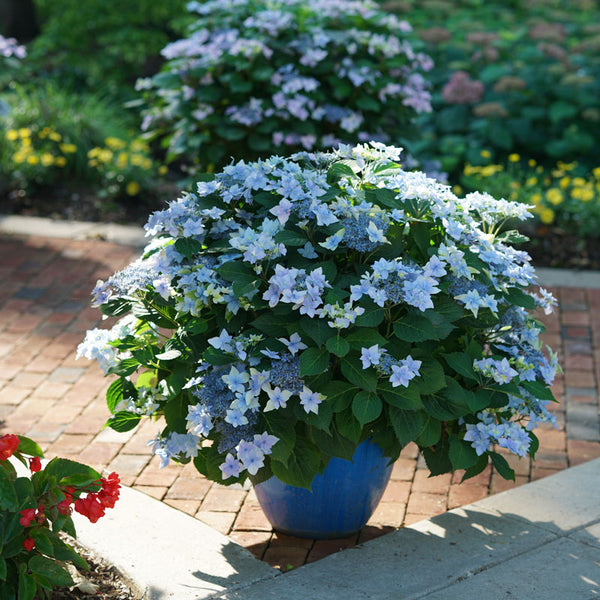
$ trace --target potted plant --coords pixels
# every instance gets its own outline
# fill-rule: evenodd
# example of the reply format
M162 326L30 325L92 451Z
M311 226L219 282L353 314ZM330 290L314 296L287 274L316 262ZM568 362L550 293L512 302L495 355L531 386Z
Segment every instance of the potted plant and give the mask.
M145 229L152 238L140 259L96 286L93 301L105 315L121 318L112 328L89 331L78 355L98 359L106 373L118 376L108 389L109 425L120 432L134 428L143 416L165 418L152 446L164 466L171 460L192 463L207 477L224 485L251 479L255 486L275 476L284 484L310 489L332 461L351 460L360 444L379 447L385 464L366 468L376 473L392 462L409 441L418 444L433 475L464 468L466 479L479 473L491 462L504 478L515 477L496 445L522 456L534 456L538 445L532 430L538 423L553 419L546 406L553 398L549 386L558 367L555 354L543 352L538 337L543 327L527 311L539 307L551 312L554 299L544 290L530 291L536 279L527 254L509 245L522 238L517 232L501 230L504 221L527 218L527 207L476 192L459 199L446 187L418 172L405 172L398 162L401 150L373 142L328 153L303 153L256 162L232 164L198 184L196 194L186 194L150 217Z

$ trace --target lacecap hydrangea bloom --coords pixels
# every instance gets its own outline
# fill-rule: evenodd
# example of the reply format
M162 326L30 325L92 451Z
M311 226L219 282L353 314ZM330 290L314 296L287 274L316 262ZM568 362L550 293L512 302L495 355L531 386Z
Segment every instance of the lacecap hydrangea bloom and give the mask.
M372 0L210 0L206 2L189 2L188 9L198 16L187 37L169 44L162 52L167 64L155 77L137 82L147 104L143 126L148 132L165 139L170 157L193 169L221 168L232 159L254 160L274 154L329 149L342 142L377 140L397 144L406 141L410 123L417 114L431 110L428 86L423 74L434 66L431 59L420 50L422 42L412 33L409 23L381 10Z
M375 142L326 153L304 153L229 166L149 218L146 229L152 239L140 259L95 287L93 300L105 314L122 319L107 333L89 332L79 354L99 359L106 372L119 376L108 389L109 425L120 432L134 427L143 416L164 416L164 426L150 443L163 464L192 461L200 472L219 482L259 481L273 474L291 484L307 487L332 456L351 457L357 444L371 437L393 461L409 441L418 444L433 474L465 468L467 478L480 472L491 462L505 478L514 476L497 445L520 456L535 455L538 443L532 431L539 423L554 421L547 405L554 399L549 387L558 368L555 354L542 348L539 337L544 327L527 312L535 308L551 311L555 300L547 291L533 287L536 278L527 254L511 245L520 235L502 229L503 221L527 218L527 207L477 192L458 199L449 188L418 172L405 172L398 162L401 150Z

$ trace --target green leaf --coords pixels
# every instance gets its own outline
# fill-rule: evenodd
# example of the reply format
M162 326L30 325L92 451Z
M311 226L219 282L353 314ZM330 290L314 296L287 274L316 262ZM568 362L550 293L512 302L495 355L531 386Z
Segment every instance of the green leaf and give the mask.
M300 247L304 246L308 241L308 239L305 234L301 230L297 231L285 229L277 233L274 238L276 243L283 243L285 246Z
M410 383L408 387L400 386L393 387L388 381L379 381L377 385L377 393L383 396L387 403L395 407L407 410L418 410L423 408L418 388L414 383Z
M43 528L32 528L29 534L34 540L36 549L46 555L50 556L54 556L54 549L52 544L48 535Z
M131 304L129 301L119 298L117 298L100 305L100 310L104 315L112 317L118 317L123 315L127 313L131 308Z
M356 328L349 334L345 338L352 348L359 351L362 348L368 348L374 345L378 345L381 348L387 344L386 338L380 335L376 330L365 327L359 327L361 328Z
M135 428L140 420L140 416L124 411L119 411L107 420L107 425L117 432L126 432Z
M473 359L468 354L460 352L441 355L450 368L467 379L475 381L480 381L473 368Z
M364 390L372 392L376 392L378 378L374 372L368 372L373 370L372 369L364 370L361 363L357 357L353 356L354 357L345 357L345 359L341 361L341 369L342 373L349 382Z
M556 400L550 388L543 384L538 381L529 381L520 383L521 386L533 395L536 399L553 401L556 402Z
M126 358L128 359L121 360L116 366L112 367L108 370L108 373L118 375L123 377L127 377L135 372L139 368L140 364L138 360L134 358Z
M82 475L90 481L99 481L101 477L100 473L94 469L84 464L72 460L55 457L46 466L44 470L45 473L48 477L55 476L58 481L60 481L71 476Z
M112 382L106 393L106 400L108 408L112 414L115 408L124 398L137 398L137 391L134 385L127 378L120 377L120 378Z
M44 457L43 452L38 444L29 438L24 436L18 435L19 441L18 452L31 456Z
M301 421L315 428L327 431L329 431L331 422L333 417L333 411L331 405L326 402L321 402L318 407L318 411L316 414L313 412L306 412L300 404L295 404L295 409L296 417Z
M55 561L49 558L39 555L35 555L29 560L28 565L29 570L34 574L38 574L45 578L51 583L53 587L63 587L73 585L73 581L68 572Z
M383 322L385 315L384 310L373 303L370 303L366 306L362 306L365 308L365 312L357 317L354 324L359 327L377 327Z
M231 282L238 282L249 283L256 280L257 276L249 266L240 261L228 261L221 265L217 270L220 276L225 280Z
M303 438L297 438L293 451L285 464L276 460L271 459L271 467L273 474L283 482L295 486L310 489L314 478L319 469L321 462L320 454L318 449L314 444Z
M324 394L327 398L326 402L331 405L334 412L339 412L347 408L351 403L353 398L357 391L357 387L346 382L338 381L333 380L324 385L320 390L320 393Z
M12 479L8 474L6 470L0 467L0 509L7 511L14 512L18 510L18 503Z
M528 309L532 310L536 308L535 299L527 293L522 290L518 288L510 288L505 295L508 305L516 305Z
M352 404L352 412L362 427L367 423L372 422L380 416L383 408L383 404L380 398L372 392L360 391L354 397Z
M434 418L441 421L449 421L468 414L469 410L455 405L445 397L438 395L428 395L422 396L422 400L425 411Z
M280 439L273 445L271 458L282 463L286 463L294 448L296 440L296 435L294 427L295 420L287 410L281 409L263 413L268 432Z
M175 241L174 246L175 250L186 258L192 258L193 256L202 252L202 243L192 238L180 238Z
M427 419L421 411L406 410L392 406L389 409L390 420L394 431L399 442L404 446L418 437L422 431Z
M290 324L288 320L277 316L270 311L261 315L250 323L251 325L258 330L270 337L275 337L273 338L281 337L287 330L287 326Z
M180 433L186 433L186 424L188 409L188 403L184 395L177 395L168 401L164 408L164 414L166 422L170 430Z
M455 327L443 317L432 312L421 315L412 312L394 322L394 334L401 340L409 342L420 342L428 340L438 340L445 339L448 335Z
M335 423L340 434L354 443L357 444L360 440L362 433L362 427L350 409L343 410L335 415Z
M18 595L18 600L33 600L35 596L37 589L37 584L34 578L23 569L19 572Z
M327 341L331 335L332 331L324 319L316 319L305 316L300 319L300 326L304 332L312 339L313 339L318 346L322 346Z
M0 558L0 582L6 580L7 574L7 568L6 561L1 555Z
M338 432L337 428L333 427L330 431L325 431L321 429L311 429L311 436L314 442L322 454L339 457L350 461L352 458L356 449L356 445Z
M401 204L401 200L398 199L398 193L392 190L384 188L377 188L374 192L375 199L377 204L384 207L393 208L399 208Z
M350 344L343 338L339 334L332 337L327 340L326 345L327 350L333 354L339 357L344 357L350 350Z
M454 470L465 469L465 470L471 467L477 463L478 459L477 453L469 442L462 440L455 436L451 436L449 442L449 456Z
M304 350L300 356L300 376L313 375L317 375L326 370L329 366L329 361L330 355L328 350L315 348L314 347Z
M493 465L499 474L505 479L515 481L515 473L513 469L509 465L507 461L501 454L494 452L489 452L490 457Z
M417 357L423 361L419 369L419 375L413 380L418 387L421 394L430 394L438 391L446 386L446 381L442 365L436 360L432 358L424 357L423 358ZM415 355L413 358L417 358Z
M449 322L453 322L465 316L465 311L463 307L451 298L442 294L438 294L433 297L434 309L427 309L426 313L432 312L444 317L445 320Z
M327 174L327 182L331 185L335 184L343 178L348 177L354 179L356 175L351 167L347 164L343 162L336 162L328 169Z
M479 406L479 401L473 392L464 388L455 380L449 377L446 377L447 386L441 393L450 403L458 408L462 412L466 415L466 412L477 412L477 406Z
M468 479L474 477L484 471L487 466L489 462L489 458L487 452L479 456L476 463L467 469L466 469L461 482L463 482Z
M234 356L221 350L211 347L209 347L204 351L203 356L204 361L212 365L226 365L237 361L238 359Z
M423 456L432 476L438 475L452 471L452 464L449 458L449 446L447 440L443 440L432 447L423 449Z
M442 423L438 420L426 414L426 421L422 431L415 441L419 447L427 447L432 446L438 443L441 437L441 427Z
M530 456L535 459L535 456L538 450L540 445L539 440L535 434L531 431L529 431L528 434L530 438L530 444L528 452L529 456Z

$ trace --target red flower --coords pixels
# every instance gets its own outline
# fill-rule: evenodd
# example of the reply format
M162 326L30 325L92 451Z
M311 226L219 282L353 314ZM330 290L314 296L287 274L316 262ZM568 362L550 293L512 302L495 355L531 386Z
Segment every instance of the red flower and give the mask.
M0 461L7 460L17 449L19 445L19 439L16 435L12 434L7 434L0 437Z
M35 509L24 509L20 511L21 517L19 523L24 527L28 527L35 516Z
M60 514L64 515L72 513L70 506L73 501L71 494L66 494L64 499L58 503L57 508Z
M96 523L105 513L105 508L95 494L88 494L87 498L80 498L75 501L74 507L77 512L87 517L92 523Z
M39 457L32 457L30 458L29 459L29 467L32 473L33 473L37 472L41 470L41 462Z
M23 542L23 546L28 552L32 551L35 546L35 542L33 538L26 538Z

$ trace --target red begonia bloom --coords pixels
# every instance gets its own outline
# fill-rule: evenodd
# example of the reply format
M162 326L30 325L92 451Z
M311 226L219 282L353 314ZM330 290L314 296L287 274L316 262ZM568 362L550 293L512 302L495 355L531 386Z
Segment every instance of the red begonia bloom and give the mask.
M29 458L29 467L32 473L37 472L41 470L41 462L39 457L31 457L33 458Z
M32 551L35 546L35 542L33 538L26 538L23 542L23 547L28 551Z
M7 460L17 449L19 445L20 440L16 435L12 434L7 434L0 437L0 461Z
M28 527L35 516L35 509L24 509L20 511L21 517L19 523L24 527Z
M87 498L80 498L75 501L74 507L77 512L87 517L92 523L96 523L105 513L105 508L98 499L95 494L88 494Z

